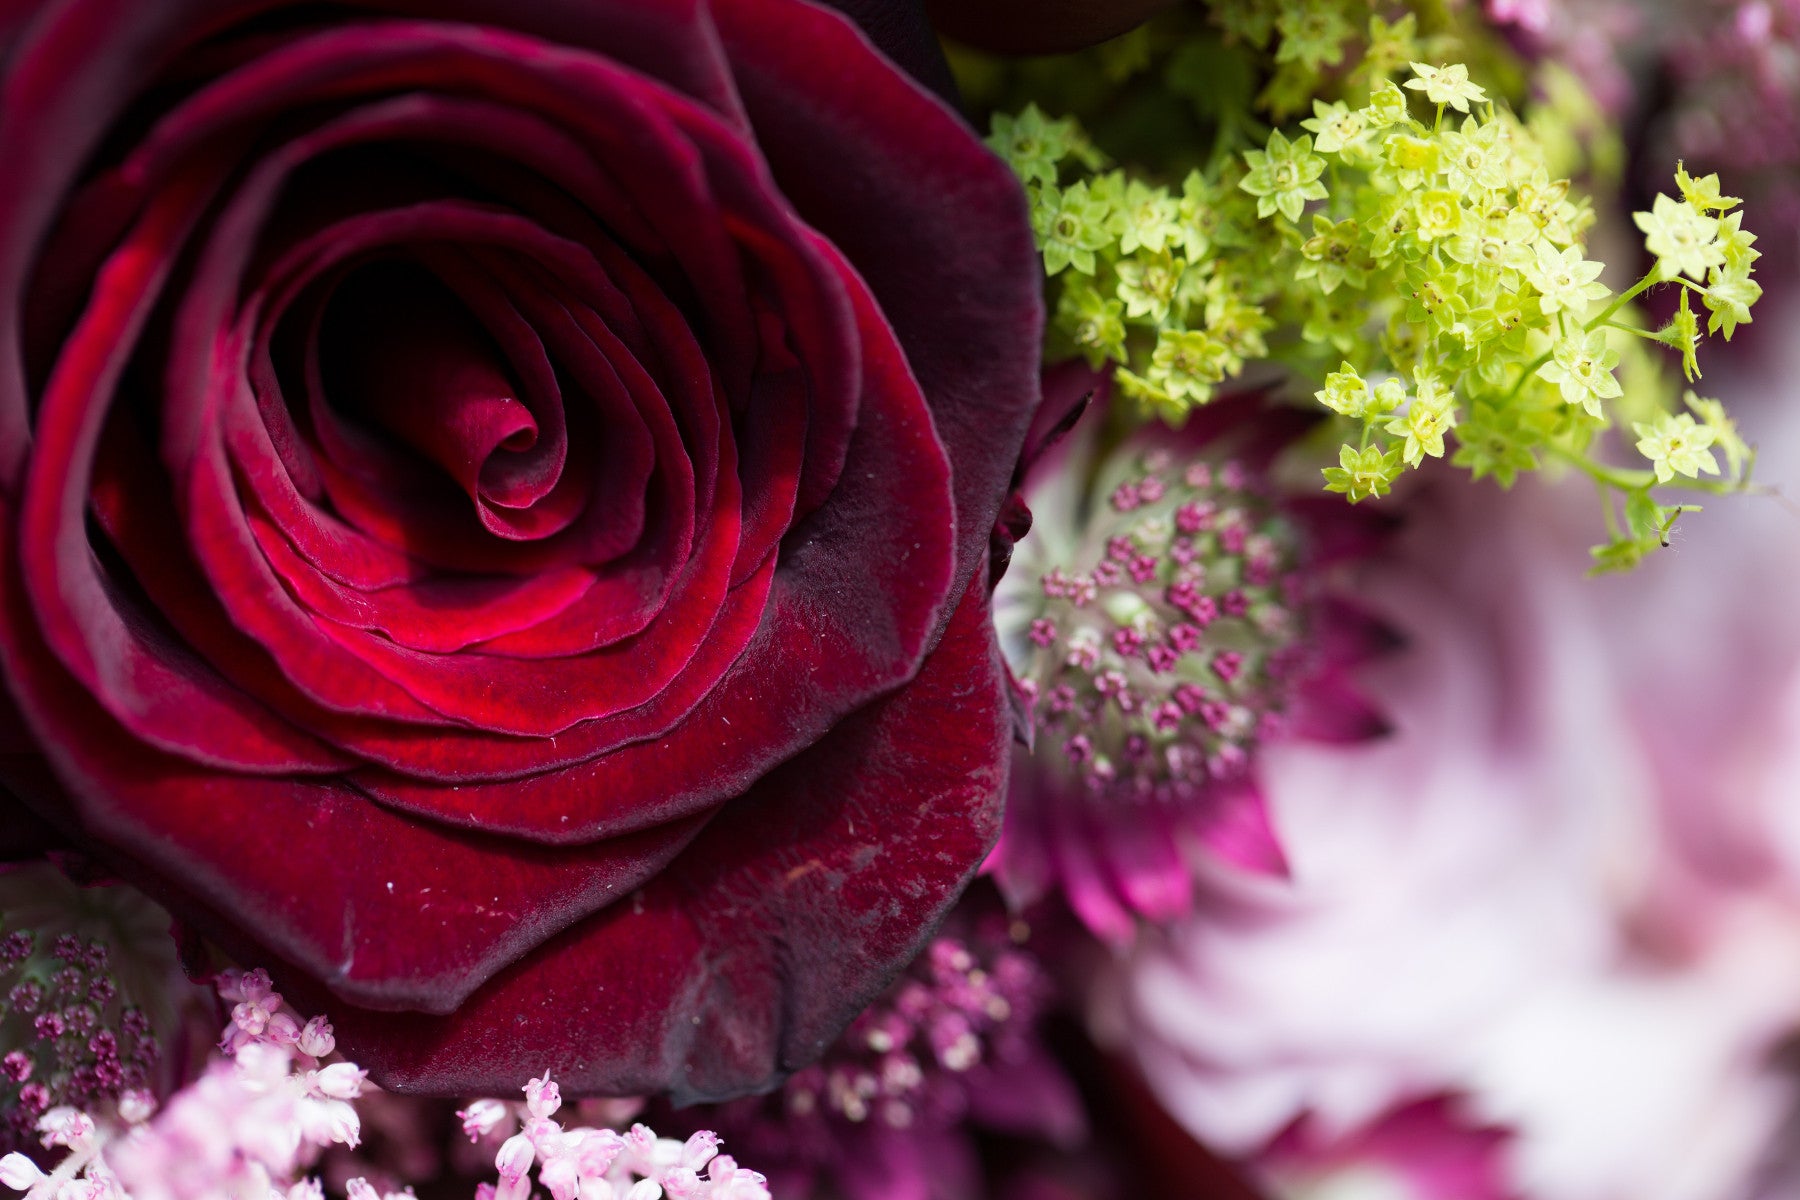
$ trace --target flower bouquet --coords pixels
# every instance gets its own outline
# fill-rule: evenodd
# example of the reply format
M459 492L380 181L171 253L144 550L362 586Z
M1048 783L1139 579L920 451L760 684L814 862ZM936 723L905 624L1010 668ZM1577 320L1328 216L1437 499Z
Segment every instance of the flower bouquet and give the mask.
M0 11L0 1187L31 1200L659 1200L1116 1200L1143 1195L1430 1200L1745 1200L1800 1195L1793 1041L1800 1014L1800 520L1781 492L1800 455L1792 391L1800 251L1800 8L1780 0L1192 0L23 0Z

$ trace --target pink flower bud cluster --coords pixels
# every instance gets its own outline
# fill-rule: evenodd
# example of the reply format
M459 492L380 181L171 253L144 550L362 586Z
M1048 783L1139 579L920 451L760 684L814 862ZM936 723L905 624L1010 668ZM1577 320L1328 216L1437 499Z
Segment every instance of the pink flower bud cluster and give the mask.
M1077 1140L1086 1124L1078 1097L1039 1037L1038 1020L1052 998L1052 984L1022 940L1028 931L990 892L964 900L942 932L825 1052L820 1061L795 1073L781 1089L767 1096L666 1113L667 1120L719 1129L772 1173L784 1195L813 1195L966 1194L969 1182L957 1173L973 1160L976 1128L1059 1145Z
M859 1016L822 1060L792 1075L778 1096L785 1123L870 1124L895 1130L946 1127L965 1116L971 1077L980 1068L1040 1053L1035 1028L1052 989L1038 962L1012 942L1004 917L981 923L968 937L939 936L883 995Z
M32 1159L16 1151L0 1157L0 1184L27 1193L27 1200L130 1200L98 1152L104 1141L104 1132L88 1114L69 1106L57 1106L45 1112L35 1123L43 1149L67 1151L62 1161L53 1171L45 1172Z
M720 1139L710 1131L698 1131L684 1141L660 1137L640 1123L623 1134L606 1128L568 1127L554 1119L562 1104L559 1089L547 1073L526 1083L523 1106L491 1099L477 1100L457 1114L472 1141L501 1129L518 1129L501 1144L495 1160L498 1182L480 1184L476 1200L525 1200L533 1195L533 1180L555 1200L727 1200L770 1200L764 1176L740 1167L730 1156L718 1153ZM353 1185L350 1200L375 1200L373 1189L359 1196Z
M303 1022L291 1012L284 1011L282 997L273 990L272 982L264 970L247 971L228 970L220 974L215 984L220 998L232 1005L230 1023L223 1033L219 1046L227 1056L235 1055L243 1046L254 1044L272 1045L292 1051L299 1069L310 1070L336 1050L331 1024L323 1017L314 1017Z
M1301 638L1298 533L1237 463L1199 460L1178 465L1159 449L1139 457L1089 519L1075 563L1060 565L1042 576L1042 613L1029 625L1030 657L1019 674L1032 703L1040 757L1057 757L1092 791L1127 803L1189 801L1210 783L1242 775L1252 747L1279 722Z
M160 1051L145 1012L125 1002L110 968L108 949L103 943L66 934L56 937L45 954L31 931L15 930L0 939L0 1041L8 1049L0 1059L0 1151L20 1151L35 1142L42 1119L57 1108L104 1112L143 1092Z
M323 1200L317 1181L298 1177L325 1146L356 1146L361 1124L353 1104L365 1087L365 1073L351 1062L321 1063L335 1049L330 1025L321 1018L304 1021L285 1010L265 971L227 972L218 983L220 996L235 1007L219 1046L223 1053L196 1082L176 1093L155 1117L155 1101L144 1091L125 1092L110 1112L97 1115L69 1106L52 1107L34 1122L43 1148L67 1152L50 1168L16 1151L0 1160L0 1183L26 1194L26 1200Z
M303 1019L286 1008L265 971L225 972L217 982L218 993L232 1008L216 1057L201 1077L169 1099L158 1115L148 1093L128 1093L102 1118L69 1106L52 1107L33 1126L43 1148L63 1155L52 1166L15 1151L0 1160L0 1185L25 1193L25 1200L325 1200L321 1183L305 1173L327 1146L357 1147L362 1125L354 1104L368 1088L365 1072L350 1062L325 1062L336 1050L332 1027L322 1018ZM498 1182L479 1185L479 1200L527 1200L535 1183L558 1200L770 1200L764 1178L718 1153L719 1137L704 1131L682 1141L660 1138L641 1124L622 1134L610 1129L566 1128L554 1119L562 1101L548 1074L527 1084L522 1106L483 1099L458 1114L469 1137L510 1132L497 1155ZM411 1200L411 1192L382 1194L364 1178L346 1182L347 1200Z

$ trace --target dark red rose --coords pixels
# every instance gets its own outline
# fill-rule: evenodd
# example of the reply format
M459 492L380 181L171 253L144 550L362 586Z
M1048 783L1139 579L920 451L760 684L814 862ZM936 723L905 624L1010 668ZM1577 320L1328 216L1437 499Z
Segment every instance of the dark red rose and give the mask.
M59 0L13 0L0 20L0 671L16 713L0 713L0 781L66 836L169 903L192 927L331 1011L346 1050L391 1087L498 1092L547 1067L567 1088L714 1097L755 1089L808 1060L913 955L979 864L995 833L1009 728L988 612L988 542L1038 396L1039 272L1019 188L944 103L894 66L846 18L802 0Z

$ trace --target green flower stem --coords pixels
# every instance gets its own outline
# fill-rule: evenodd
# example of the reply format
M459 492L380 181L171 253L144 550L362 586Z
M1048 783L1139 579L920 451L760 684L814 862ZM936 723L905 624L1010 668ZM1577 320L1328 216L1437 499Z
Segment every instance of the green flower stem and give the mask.
M1505 403L1509 405L1516 399L1527 381L1536 376L1538 369L1548 363L1553 356L1553 349L1546 351L1538 357L1527 364L1519 378L1506 394Z
M1607 322L1625 305L1658 282L1655 267L1652 271L1631 288L1620 295L1598 316L1586 323L1585 329L1592 330Z
M1605 466L1582 454L1578 454L1558 445L1550 444L1546 448L1557 458L1579 470L1600 485L1628 493L1645 490L1655 482L1654 472L1650 470L1636 470Z
M1547 448L1554 456L1579 470L1598 483L1625 493L1643 491L1658 485L1653 471L1610 467L1551 443ZM1689 491L1697 491L1724 496L1759 490L1738 481L1683 478L1679 484L1662 485Z
M1620 537L1619 522L1609 485L1597 479L1595 483L1598 492L1609 542L1617 542Z

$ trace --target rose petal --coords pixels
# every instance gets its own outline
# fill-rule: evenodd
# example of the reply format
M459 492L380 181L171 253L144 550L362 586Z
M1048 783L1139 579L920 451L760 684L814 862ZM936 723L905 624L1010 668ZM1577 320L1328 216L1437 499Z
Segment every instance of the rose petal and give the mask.
M553 938L496 988L545 986L562 1006L650 1036L606 1046L568 1077L713 1095L760 1085L806 1058L909 957L979 861L994 831L1008 729L980 571L991 519L1035 399L1038 275L1016 183L937 102L873 63L850 25L792 0L732 0L738 44L716 36L702 4L670 0L391 0L368 8L487 19L594 48L596 56L498 31L377 20L322 34L302 25L252 45L229 25L266 7L249 0L62 0L7 66L0 150L25 201L0 196L0 435L0 543L0 663L67 795L30 798L81 829L235 953L284 960L357 1005L445 1010L507 962ZM470 252L566 377L539 387L512 370L465 363L470 407L512 421L441 444L411 405L388 409L387 424L450 470L545 444L548 414L583 411L554 403L576 374L653 426L641 397L667 391L671 417L646 476L588 457L472 480L478 501L528 514L512 531L550 547L528 576L623 552L615 527L681 550L648 588L674 586L671 603L626 597L636 627L578 644L581 606L611 601L572 577L491 594L494 610L433 638L424 604L473 600L367 514L364 532L328 514L335 463L276 399L283 374L265 273L344 211L273 208L279 176L238 160L273 121L302 109L358 114L406 89L467 88L570 132L608 181L563 209L547 187L497 171L495 193L518 205L517 237L491 236L497 214L431 192L371 204L385 177L341 200L350 211L401 214L366 250L417 236L492 247ZM233 184L198 255L176 230L151 247L151 273L181 257L183 304L143 357L164 370L166 408L144 429L135 403L107 406L155 282L97 296L40 450L31 450L17 307L37 247L64 253L49 220L122 104L202 30L234 74L189 96L133 162L167 168L96 176L63 229L126 231L155 216L190 217L224 164ZM796 47L753 47L795 101L786 111L763 80L757 115L844 154L844 198L791 163L780 182L807 190L800 222L741 137L750 130L727 57L766 11L800 34ZM518 1061L517 1009L478 1003L462 1017L403 1021L400 1080L509 1072ZM436 782L429 821L373 803L331 773L345 762L308 735L420 775L544 773L478 802ZM165 715L196 689L229 699L242 728L133 736L98 701L130 715L144 663L166 674ZM626 265L542 251L592 242L580 206L621 237L651 288L633 290ZM599 477L648 494L641 523L591 524ZM116 452L152 434L163 456L139 475L94 456L107 422ZM37 355L75 302L46 276L49 304L29 340ZM812 128L865 82L863 127ZM663 869L720 800L733 798L717 831ZM562 1017L525 1033L581 1057ZM665 354L669 324L694 328L702 355ZM180 513L132 502L164 473ZM356 265L342 239L321 249L321 279ZM90 474L113 547L84 528ZM144 594L180 607L178 638L143 601ZM158 649L185 639L225 675ZM649 876L640 907L596 909ZM530 408L538 443L509 415ZM605 312L613 282L631 312Z
M992 527L1039 399L1038 364L1042 333L1041 264L1024 215L1024 196L1009 168L974 140L957 113L904 77L859 69L868 44L856 27L836 15L775 0L715 0L718 22L746 107L779 186L803 218L853 263L900 339L950 458L956 497L958 544L956 590L985 562Z
M411 780L386 771L359 771L357 784L387 803L455 822L550 841L585 838L689 813L733 794L822 733L837 717L910 677L936 623L951 565L949 479L929 416L865 290L852 289L863 337L866 384L845 473L862 485L827 504L793 532L776 572L763 621L736 664L686 710L671 714L654 707L572 729L560 739L567 769L522 779L480 783L544 759L544 747L442 731L405 761ZM452 794L431 779L463 780Z
M32 732L69 794L26 799L78 817L85 835L110 847L109 861L134 862L158 877L148 885L199 928L250 959L268 954L299 965L354 1002L447 1012L488 977L528 949L653 877L705 822L703 816L587 846L555 851L472 837L392 813L334 781L254 778L217 771L160 753L121 730L38 642L12 636L23 619L19 588L0 587L1 647L9 682L20 693ZM10 521L0 521L0 552L11 558Z
M672 1087L677 1104L756 1090L805 1062L913 956L970 877L996 834L1009 732L997 653L987 621L985 585L968 590L943 640L911 685L841 723L831 734L726 807L695 843L640 892L550 943L471 997L455 1014L444 1018L397 1017L355 1009L333 1010L340 1045L386 1087L451 1094L502 1090L525 1077L521 1062L548 1068L568 1090L623 1094ZM569 1027L585 1031L579 1043L564 1036Z
M123 619L131 605L104 576L87 545L84 502L105 409L89 402L94 390L106 395L115 385L133 339L168 273L168 246L179 241L195 211L211 190L207 180L196 180L188 190L172 190L144 218L102 271L97 300L72 336L40 404L37 451L30 464L14 545L21 560L9 576L7 613L18 623L8 633L16 643L43 637L68 670L135 735L164 748L180 747L219 766L271 771L317 771L344 764L345 760L236 692L170 639L155 636L153 623Z

